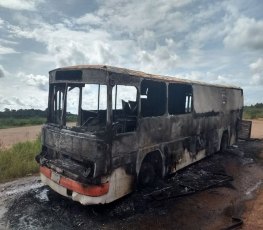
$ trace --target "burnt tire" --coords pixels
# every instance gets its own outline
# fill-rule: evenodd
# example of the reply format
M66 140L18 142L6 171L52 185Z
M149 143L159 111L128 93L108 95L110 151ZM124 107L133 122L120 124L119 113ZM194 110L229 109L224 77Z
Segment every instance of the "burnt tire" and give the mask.
M137 183L140 188L145 187L152 185L155 181L156 177L156 174L154 166L150 163L148 162L144 162L141 166L140 172L138 177L138 181Z
M221 140L220 151L225 151L227 148L229 144L228 142L229 142L228 134L227 133L223 133L222 139Z

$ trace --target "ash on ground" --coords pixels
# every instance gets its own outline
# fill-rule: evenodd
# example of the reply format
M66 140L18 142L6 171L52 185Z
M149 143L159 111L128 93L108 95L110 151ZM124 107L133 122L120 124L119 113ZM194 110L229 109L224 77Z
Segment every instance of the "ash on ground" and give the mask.
M245 199L251 199L251 195L255 186L260 186L263 179L262 161L261 154L263 144L263 140L240 141L238 145L231 148L226 151L212 155L178 172L173 176L163 181L159 181L150 188L135 192L113 203L105 205L89 206L83 206L57 194L45 186L36 187L24 192L18 194L9 202L4 219L7 229L118 229L146 229L150 228L155 229L214 229L226 227L232 224L232 217L241 217Z

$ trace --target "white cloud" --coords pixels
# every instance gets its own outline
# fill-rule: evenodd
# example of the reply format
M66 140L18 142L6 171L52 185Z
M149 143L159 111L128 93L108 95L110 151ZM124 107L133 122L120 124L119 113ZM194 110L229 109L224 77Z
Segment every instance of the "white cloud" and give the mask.
M174 41L171 39L166 39L166 44L162 46L158 45L155 49L151 51L147 51L143 50L139 51L137 57L138 58L137 62L137 66L140 66L140 69L144 69L144 71L157 73L162 74L169 72L177 66L180 60L180 59L176 53L170 51L175 49L174 45Z
M170 69L178 63L178 56L175 51L176 47L176 43L170 38L165 39L164 44L160 45L156 39L153 31L142 30L144 32L133 38L125 39L115 39L110 32L101 28L84 30L74 30L62 24L50 25L43 22L34 29L16 26L11 27L12 31L15 36L33 39L46 45L50 58L54 60L57 66L62 66L80 64L87 64L91 63L96 64L100 63L112 65L118 65L135 68L136 66L143 70L150 71L156 70L156 66L159 65L159 70L163 71L168 67Z
M10 73L0 64L0 78L6 77L10 77Z
M92 7L92 12L89 4L83 5L89 13L73 17L71 13L78 14L78 7L68 11L68 4L76 6L74 1L69 1L61 7L60 3L54 4L49 0L50 6L43 4L43 9L53 8L50 10L38 12L38 4L45 0L25 1L11 0L8 8L17 9L22 9L21 5L26 4L32 5L23 8L33 12L14 11L10 12L11 17L1 16L5 21L0 19L0 28L4 35L0 42L0 54L14 53L16 48L21 51L18 65L12 70L15 76L20 71L25 72L19 85L23 84L25 96L29 96L33 90L37 95L39 88L43 96L47 87L47 78L42 75L52 68L78 64L106 64L146 71L152 73L167 75L175 75L181 72L183 76L191 79L214 83L219 83L241 85L255 84L261 82L262 71L258 71L261 61L256 59L263 46L262 17L247 12L239 1L205 1L200 3L194 0L173 0L169 1L163 0L157 1L147 0L143 1L139 0L130 1L109 0L105 1L99 0ZM11 69L6 63L11 63L12 55L1 55L1 60L5 61L5 67ZM0 6L7 5L8 0L0 1ZM243 48L249 50L244 55ZM234 51L242 49L242 53ZM256 61L250 65L251 59ZM9 40L16 43L8 43ZM252 77L248 78L250 72ZM83 8L80 12L85 12Z
M2 66L0 64L0 78L5 77L6 74L4 73L6 72Z
M194 14L195 21L206 22L208 20L209 20L217 13L221 10L222 10L222 2L213 2L215 3L205 6L207 5L199 5L199 11L195 16Z
M5 44L11 45L15 45L19 43L18 42L5 39L0 38L0 43Z
M251 85L263 85L263 76L259 74L254 74L252 77L250 84L251 82Z
M81 17L76 19L76 23L79 24L84 24L97 25L101 25L103 23L103 19L100 17L91 13L88 13Z
M52 25L42 21L33 23L27 26L10 26L13 36L33 39L46 45L49 54L56 63L57 66L91 63L101 63L136 68L147 71L151 71L156 70L156 66L159 65L162 73L168 67L176 66L180 56L177 51L178 42L172 38L175 32L184 32L191 26L192 18L180 12L181 7L186 6L193 1L181 1L177 0L171 1L154 1L148 0L144 3L138 0L134 1L125 1L121 2L114 0L109 0L100 4L99 8L91 13L88 13L78 18L69 19L62 19L63 23ZM173 41L172 46L166 41ZM173 23L167 23L168 20Z
M30 74L26 75L25 73L21 73L21 72L17 74L18 79L19 78L27 84L27 85L36 87L41 90L47 91L48 89L48 82L49 80L47 76L40 75L36 75Z
M62 24L57 24L53 26L48 24L42 23L42 24L33 29L27 28L22 28L17 26L13 26L12 29L14 36L16 36L34 39L37 41L45 44L47 48L50 58L53 59L57 66L73 65L77 64L92 63L104 63L108 64L112 63L113 57L119 54L119 52L116 52L110 47L114 46L109 44L112 43L111 36L108 32L98 29L92 29L86 32L77 30L72 30L68 28Z
M248 48L258 50L262 50L263 48L263 20L256 20L252 18L243 17L239 17L233 25L234 26L230 27L228 33L224 39L224 43L227 47L242 48Z
M25 106L25 103L20 99L17 97L13 96L11 97L0 97L0 110L3 110L3 105L4 105L9 108L14 108L14 106L18 106L16 107L21 108L21 106Z
M184 73L176 75L175 77L180 78L182 78L195 81L206 82L212 84L217 84L224 85L241 87L242 81L239 80L241 79L235 78L231 75L221 75L211 72L192 71L188 73Z
M0 111L6 108L12 109L29 108L44 109L47 107L48 97L48 93L45 88L49 85L45 83L47 77L29 74L21 73L10 73L6 71L6 75L9 77L0 78L1 83L0 84Z
M4 55L5 54L9 54L16 53L18 52L13 49L14 48L9 47L5 47L0 45L0 54Z
M144 30L149 30L154 29L162 34L169 33L173 30L180 31L186 31L191 21L191 17L186 17L179 11L180 7L185 6L192 1L182 1L178 0L170 1L163 0L157 1L147 0L142 3L140 0L130 1L126 1L110 0L105 2L96 13L96 15L104 19L104 22L112 28L126 33L130 35L140 32ZM168 21L173 23L167 23Z
M1 29L4 24L4 20L0 18L0 27Z
M263 58L258 58L256 62L250 64L249 66L252 71L256 73L261 72L263 72Z
M26 108L29 109L33 108L36 109L42 109L42 110L46 108L47 103L44 102L46 101L39 99L41 98L33 97L18 97L14 96L10 97L1 97L0 95L0 111L2 111L6 108L11 109L15 109L15 110L23 108L26 109Z
M23 10L32 11L36 10L37 5L41 2L43 1L41 0L0 0L0 7L2 7L14 10Z
M259 58L254 62L249 65L249 66L252 72L252 78L250 82L251 85L263 85L263 58Z

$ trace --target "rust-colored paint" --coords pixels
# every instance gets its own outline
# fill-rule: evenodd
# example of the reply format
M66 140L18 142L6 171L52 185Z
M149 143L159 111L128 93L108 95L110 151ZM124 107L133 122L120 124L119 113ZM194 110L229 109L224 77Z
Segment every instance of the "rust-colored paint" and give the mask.
M72 191L74 191L80 194L89 196L96 197L101 196L108 193L109 189L109 182L104 183L100 185L86 185L82 184L70 179L63 176L60 176L60 179L58 184ZM40 168L40 172L50 179L51 179L52 170L42 166Z
M40 167L40 173L44 174L46 177L51 178L51 172L52 172L49 168L41 166Z

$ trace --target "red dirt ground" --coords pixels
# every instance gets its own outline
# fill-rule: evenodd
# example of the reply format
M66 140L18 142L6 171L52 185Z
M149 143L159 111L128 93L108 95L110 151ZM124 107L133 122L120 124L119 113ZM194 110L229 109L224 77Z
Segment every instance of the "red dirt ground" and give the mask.
M0 147L2 147L6 148L12 146L12 145L17 143L22 142L33 140L35 140L40 134L41 129L41 125L37 125L39 126L34 126L20 127L4 129L0 129Z

